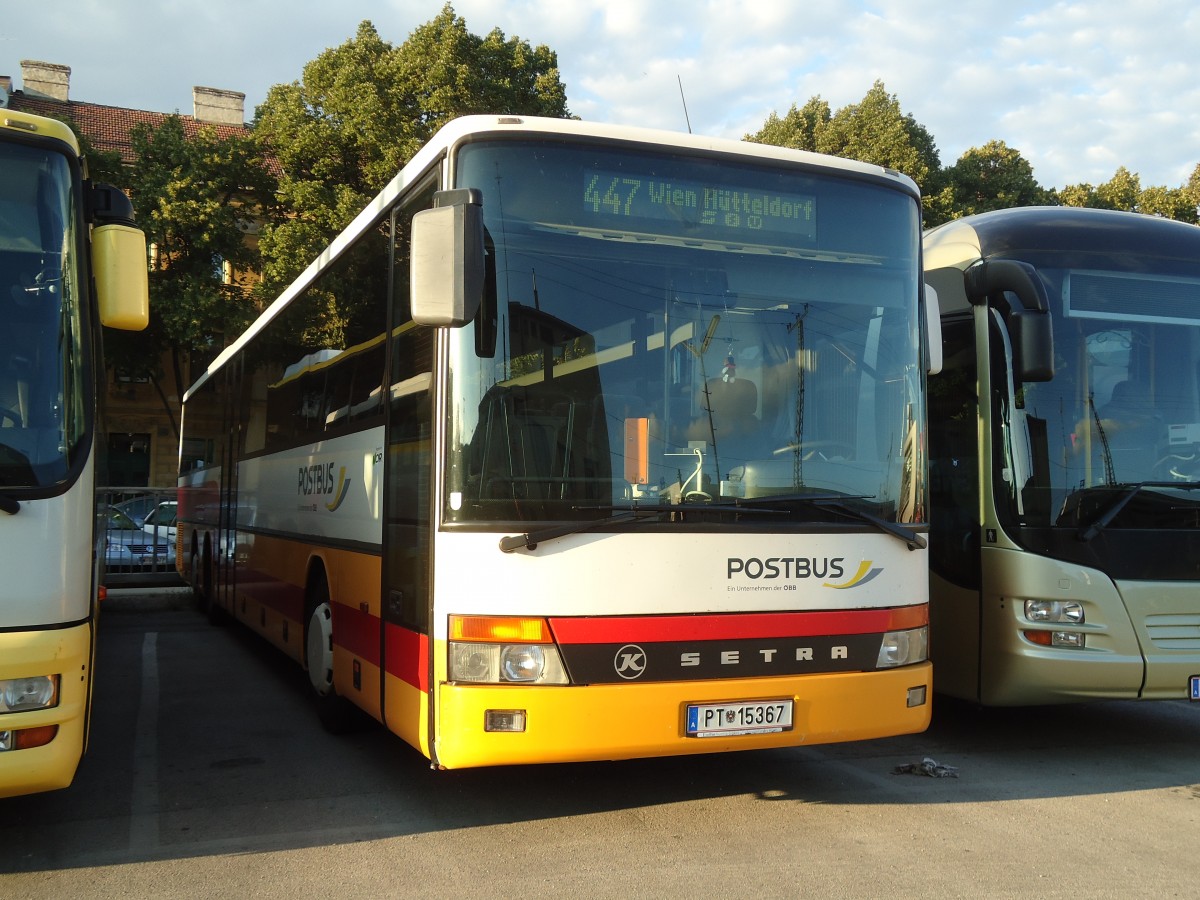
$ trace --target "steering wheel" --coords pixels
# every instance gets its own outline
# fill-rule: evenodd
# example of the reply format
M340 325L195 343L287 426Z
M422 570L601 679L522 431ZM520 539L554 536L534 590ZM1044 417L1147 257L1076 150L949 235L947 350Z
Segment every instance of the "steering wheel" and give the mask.
M1200 474L1200 454L1194 453L1188 455L1171 453L1157 461L1154 466L1153 473L1164 481L1174 480L1187 483L1192 480L1196 474Z
M0 406L0 424L8 421L12 422L12 427L21 427L22 423L22 417L17 411L5 406Z
M822 451L829 449L835 449L843 452L841 455L847 458L853 457L857 451L857 447L844 441L830 440L819 440L790 444L773 451L774 456L799 451L803 460L811 459L814 454L819 454L822 459L827 461L831 460L831 455Z

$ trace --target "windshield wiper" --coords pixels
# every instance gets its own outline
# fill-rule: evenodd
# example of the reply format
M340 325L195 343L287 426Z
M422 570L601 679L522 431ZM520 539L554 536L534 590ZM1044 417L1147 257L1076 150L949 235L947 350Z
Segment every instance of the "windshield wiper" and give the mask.
M905 542L909 550L926 549L927 541L922 535L907 527L884 519L846 504L847 500L872 499L867 495L835 494L790 494L764 497L755 499L757 503L776 502L805 502L869 524L884 532Z
M1166 488L1186 490L1200 489L1200 482L1164 482L1146 481L1132 484L1124 485L1122 494L1092 522L1079 528L1077 534L1077 539L1083 542L1089 542L1108 526L1134 497L1144 488Z
M533 550L542 541L614 525L653 520L659 520L664 514L685 517L707 512L744 514L781 515L787 511L774 508L748 505L740 501L720 503L693 502L676 504L642 504L627 506L594 507L613 511L612 515L599 519L568 522L539 529L523 534L506 536L500 539L499 547L505 553L520 549Z
M508 553L520 549L533 550L543 541L614 525L659 518L665 510L677 510L677 506L655 506L633 508L599 519L570 522L549 526L522 534L502 537L499 542L499 547L502 552Z

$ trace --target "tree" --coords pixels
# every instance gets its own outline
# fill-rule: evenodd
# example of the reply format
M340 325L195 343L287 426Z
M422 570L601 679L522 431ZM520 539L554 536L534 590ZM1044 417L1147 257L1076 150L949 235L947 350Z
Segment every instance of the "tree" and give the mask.
M1181 189L1186 199L1192 210L1193 218L1189 221L1197 221L1196 217L1200 217L1200 164L1196 165L1191 174L1187 183Z
M940 161L933 136L909 114L902 113L896 96L888 94L882 82L877 80L860 103L844 107L836 112L820 132L817 148L819 152L873 163L900 171L913 179L924 191L932 186L931 181L939 173Z
M1174 189L1163 186L1151 186L1142 190L1138 196L1137 207L1139 212L1160 216L1196 225L1198 221L1196 202L1189 196L1186 186Z
M933 193L941 167L939 157L932 135L910 115L902 113L896 96L888 94L882 82L876 81L860 103L847 106L830 115L828 103L815 96L800 110L793 106L782 119L772 113L760 131L747 136L747 140L803 149L876 164L897 170L911 177L925 193Z
M272 295L293 279L334 235L345 226L441 126L456 116L475 113L504 113L568 117L565 88L559 78L556 54L544 45L534 46L495 30L481 38L468 32L464 21L447 4L433 20L417 28L399 48L381 39L371 22L361 22L353 39L325 51L304 67L302 81L273 87L257 112L254 131L263 148L278 160L282 171L278 194L281 215L266 225L262 239L264 290Z
M1099 202L1095 187L1087 182L1066 186L1055 194L1057 200L1061 205L1066 206L1089 208L1099 208Z
M162 359L169 359L177 392L185 386L183 362L192 354L218 348L225 336L239 333L257 312L247 285L238 281L245 272L257 270L257 251L246 242L247 220L258 212L246 206L257 198L271 197L275 185L251 135L219 138L212 128L202 129L189 139L179 115L167 117L158 127L138 126L130 133L135 161L129 173L129 184L139 227L145 231L152 252L149 279L151 322L146 332L131 334L108 330L105 335L107 364L130 375L149 378L156 387L172 427L179 432L164 389Z
M1111 180L1096 187L1096 198L1101 208L1116 210L1137 211L1138 198L1141 192L1140 177L1122 166L1116 170Z
M992 210L1053 203L1054 195L1037 183L1031 166L1018 151L1007 146L1003 141L993 140L980 147L968 149L954 165L945 171L943 191L936 202L938 219L927 224L937 224L948 219Z
M819 145L819 135L831 119L832 115L828 102L815 95L800 109L794 103L782 119L772 111L762 129L755 133L745 135L745 140L760 143L816 152Z
M1094 187L1089 184L1069 185L1058 193L1058 199L1063 205L1138 212L1195 224L1200 220L1200 191L1197 187L1200 182L1200 165L1193 173L1188 183L1176 189L1163 186L1153 186L1142 188L1139 175L1121 166L1109 181Z

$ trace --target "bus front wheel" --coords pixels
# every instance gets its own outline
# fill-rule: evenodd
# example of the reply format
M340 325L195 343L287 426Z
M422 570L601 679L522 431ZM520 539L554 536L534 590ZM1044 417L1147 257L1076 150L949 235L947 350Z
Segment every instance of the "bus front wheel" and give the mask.
M333 682L333 631L332 610L326 591L322 585L310 610L306 631L306 659L308 674L318 717L325 729L337 735L352 730L356 724L355 707L338 694Z

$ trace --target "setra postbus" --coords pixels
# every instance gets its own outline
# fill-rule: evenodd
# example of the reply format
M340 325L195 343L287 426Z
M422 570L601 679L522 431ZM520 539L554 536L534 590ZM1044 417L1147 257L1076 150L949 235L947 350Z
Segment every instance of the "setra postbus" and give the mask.
M561 120L478 115L449 123L185 393L180 450L179 565L205 609L250 627L306 668L322 721L337 730L364 710L442 768L641 757L813 744L919 732L929 723L924 383L936 349L920 273L920 195L910 179L880 167L736 141Z

